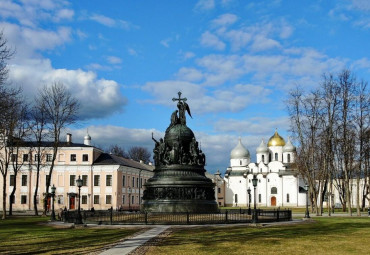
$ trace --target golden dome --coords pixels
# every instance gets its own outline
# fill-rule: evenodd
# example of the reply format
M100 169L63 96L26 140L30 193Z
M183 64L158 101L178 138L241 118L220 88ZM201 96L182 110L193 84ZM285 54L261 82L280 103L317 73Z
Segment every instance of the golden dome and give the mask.
M267 145L268 147L273 146L284 146L286 144L284 139L279 135L277 131L275 131L275 133L269 140Z

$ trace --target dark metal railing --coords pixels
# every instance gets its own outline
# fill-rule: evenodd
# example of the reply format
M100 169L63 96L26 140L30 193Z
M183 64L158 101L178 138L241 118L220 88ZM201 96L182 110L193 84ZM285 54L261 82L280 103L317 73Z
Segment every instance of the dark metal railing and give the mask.
M81 213L83 223L108 224L164 224L168 225L205 224L219 224L242 223L252 223L254 215L253 210L243 209L236 209L222 210L218 213L165 213L143 212L137 212L117 211L111 210L83 211ZM266 222L285 221L292 220L292 214L291 210L268 210L256 209L257 220L254 222L262 223ZM78 217L78 211L62 211L62 221L75 224Z

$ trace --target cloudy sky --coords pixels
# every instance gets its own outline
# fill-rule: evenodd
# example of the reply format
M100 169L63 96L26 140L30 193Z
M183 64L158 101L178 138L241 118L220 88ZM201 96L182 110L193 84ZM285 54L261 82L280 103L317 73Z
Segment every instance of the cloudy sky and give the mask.
M166 0L128 1L112 0L108 1L88 0L0 0L0 26L10 46L16 48L16 54L10 62L10 80L14 86L22 86L26 97L32 99L37 90L56 81L64 83L81 103L79 124L70 128L75 142L81 142L87 129L92 138L93 144L100 147L117 144L127 148L135 145L144 146L152 150L151 132L158 138L163 136L172 112L177 106L171 100L180 91L187 97L193 117L188 119L188 126L193 129L207 157L207 170L214 173L218 168L223 173L229 162L230 150L236 146L239 135L255 161L255 149L263 139L267 140L277 129L286 139L289 134L289 123L284 102L290 89L298 84L310 90L318 85L323 72L335 73L344 68L350 68L360 78L370 81L370 53L369 49L370 15L370 1L366 0L254 0L187 0L180 1Z

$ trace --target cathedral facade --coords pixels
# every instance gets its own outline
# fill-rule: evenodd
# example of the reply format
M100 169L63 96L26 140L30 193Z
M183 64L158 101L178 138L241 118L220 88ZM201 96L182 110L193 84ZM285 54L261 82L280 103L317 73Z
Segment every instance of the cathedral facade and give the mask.
M252 163L250 159L250 154L248 150L242 143L240 138L236 147L231 151L230 158L230 167L227 168L224 179L225 183L225 206L231 206L253 206L255 197L258 206L277 207L282 206L290 207L305 206L306 202L306 195L304 187L304 180L299 175L295 165L296 148L291 142L289 138L287 142L276 131L266 144L263 140L256 150L256 156L257 162ZM252 180L255 174L258 180L255 195Z

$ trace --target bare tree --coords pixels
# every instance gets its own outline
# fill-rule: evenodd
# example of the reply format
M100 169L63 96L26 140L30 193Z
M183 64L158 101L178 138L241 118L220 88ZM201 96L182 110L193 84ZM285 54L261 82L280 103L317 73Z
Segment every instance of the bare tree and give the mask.
M60 137L61 131L69 125L74 124L77 118L77 114L79 106L78 102L61 82L55 82L50 86L45 86L39 93L37 101L38 103L38 107L44 107L45 113L45 117L48 129L49 132L52 138L52 149L53 151L51 164L49 170L49 174L46 183L46 194L48 194L53 171L55 162L60 144ZM43 214L46 215L47 207L47 199L44 199L44 210Z
M126 158L128 158L128 155L123 147L118 146L120 145L114 144L116 145L110 145L106 151L108 153L110 153L114 155Z
M13 115L14 128L12 136L8 138L8 148L11 155L11 164L12 168L11 169L13 173L14 178L14 182L13 189L10 195L9 204L9 215L12 215L12 209L14 197L17 187L17 177L19 172L26 161L24 161L21 154L22 150L21 149L24 145L24 140L28 135L29 128L28 121L28 115L27 111L28 107L23 99L15 109L12 109Z
M36 171L35 190L34 189L33 203L34 211L36 216L38 215L37 200L39 185L40 174L40 170L45 166L45 160L44 158L46 153L46 149L44 141L48 140L48 134L46 128L46 108L44 104L36 99L35 104L32 108L30 112L30 127L32 136L35 140L31 147L31 155L35 155L35 159L30 161L33 162L32 167L35 167Z
M7 41L3 33L3 31L1 31L0 34L0 86L3 86L6 81L8 77L8 72L7 61L10 60L13 55L14 55L15 51L11 49L7 46Z
M134 160L137 161L143 161L144 163L148 163L150 160L151 154L148 149L144 148L145 147L133 146L128 150L128 154L129 158Z

